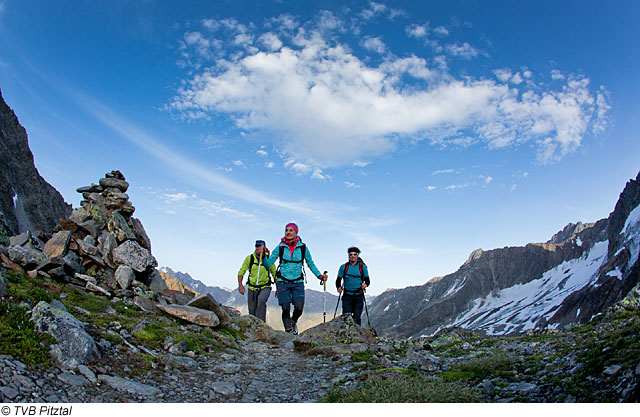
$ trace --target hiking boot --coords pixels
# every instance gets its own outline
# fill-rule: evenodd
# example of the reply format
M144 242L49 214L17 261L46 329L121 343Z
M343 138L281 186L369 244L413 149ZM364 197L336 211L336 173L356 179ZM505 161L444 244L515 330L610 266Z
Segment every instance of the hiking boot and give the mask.
M293 326L292 329L291 334L296 335L298 335L298 329L297 324L296 322L292 322Z

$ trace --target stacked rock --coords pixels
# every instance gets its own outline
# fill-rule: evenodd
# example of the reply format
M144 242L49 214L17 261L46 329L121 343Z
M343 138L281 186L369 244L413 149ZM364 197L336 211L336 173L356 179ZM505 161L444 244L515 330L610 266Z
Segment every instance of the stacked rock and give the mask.
M151 242L141 222L132 216L135 210L126 193L129 185L120 171L111 171L96 184L76 189L83 196L81 207L74 209L68 219L62 220L52 236L34 235L28 232L10 238L10 247L0 244L0 258L4 266L33 277L39 276L65 282L110 297L118 297L146 311L161 311L202 326L214 327L228 323L235 312L230 307L222 306L208 293L195 298L195 293L169 290L163 277L156 269L158 264L151 252Z
M69 219L61 220L53 235L42 247L40 241L27 232L22 239L12 238L12 245L8 250L8 261L12 263L13 268L34 276L39 275L81 285L86 288L104 295L132 298L136 286L143 288L150 285L154 280L162 281L155 269L157 262L151 253L151 242L141 222L132 216L135 210L126 193L129 185L120 171L111 171L96 184L76 189L83 196L81 207L74 209Z

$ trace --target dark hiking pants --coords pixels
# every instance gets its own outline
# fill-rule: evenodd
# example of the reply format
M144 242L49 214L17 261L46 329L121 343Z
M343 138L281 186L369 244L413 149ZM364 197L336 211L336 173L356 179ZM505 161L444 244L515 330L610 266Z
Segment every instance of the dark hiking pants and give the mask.
M355 324L361 325L361 316L363 311L364 305L364 298L362 293L353 295L349 294L343 293L342 300L342 314L351 313L353 316Z

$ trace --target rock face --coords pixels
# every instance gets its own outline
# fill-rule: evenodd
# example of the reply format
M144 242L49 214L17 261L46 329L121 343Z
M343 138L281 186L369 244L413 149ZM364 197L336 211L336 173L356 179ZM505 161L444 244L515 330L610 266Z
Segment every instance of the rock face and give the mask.
M383 335L415 338L435 334L439 329L455 326L482 331L491 334L514 334L536 329L583 323L624 297L638 282L638 255L640 244L640 186L637 179L629 181L610 217L591 224L570 224L545 243L530 244L524 247L511 247L486 251L476 250L459 270L452 274L431 280L424 285L386 292L376 298L369 308L372 325Z
M28 230L33 232L40 231L51 233L60 220L68 217L71 212L71 206L65 203L61 195L40 176L34 164L33 156L29 148L27 134L24 128L20 124L15 114L4 101L0 93L0 162L0 212L3 216L3 220L9 235L15 235Z

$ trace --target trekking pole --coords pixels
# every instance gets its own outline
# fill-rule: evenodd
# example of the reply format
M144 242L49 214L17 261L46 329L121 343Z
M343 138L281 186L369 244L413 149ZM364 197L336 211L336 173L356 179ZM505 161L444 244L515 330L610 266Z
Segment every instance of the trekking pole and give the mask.
M323 323L326 323L326 280L325 278L323 281L324 288L323 291ZM327 272L328 271L324 271L324 273L323 273L326 279Z
M339 297L337 302L335 311L334 312L334 319L335 319L337 312L338 306L340 302L341 297L341 293L339 293Z
M367 319L369 327L371 327L370 321L369 318L368 310L366 301L365 292L366 292L364 288L363 290L363 297Z

